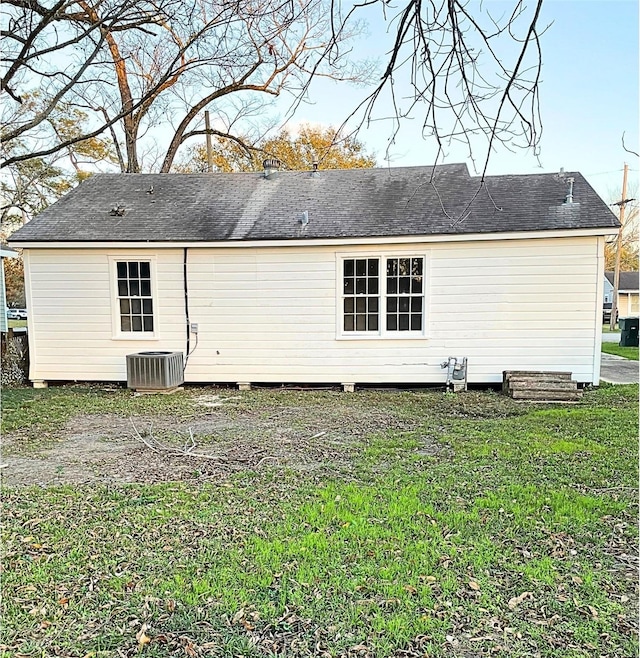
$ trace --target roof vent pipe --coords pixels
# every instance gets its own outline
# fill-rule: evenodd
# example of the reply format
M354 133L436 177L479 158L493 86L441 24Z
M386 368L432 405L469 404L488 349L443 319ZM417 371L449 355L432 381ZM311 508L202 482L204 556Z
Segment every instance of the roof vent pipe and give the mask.
M574 179L575 178L571 177L567 179L569 185L568 192L565 199L565 203L570 204L574 203L573 202L573 189Z
M270 178L271 175L276 172L280 169L281 163L279 159L274 158L270 158L263 161L264 174L266 178Z

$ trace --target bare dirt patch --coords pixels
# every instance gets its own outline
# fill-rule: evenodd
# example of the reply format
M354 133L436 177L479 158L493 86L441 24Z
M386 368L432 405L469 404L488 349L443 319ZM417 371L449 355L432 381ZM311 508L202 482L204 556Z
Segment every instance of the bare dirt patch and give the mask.
M115 414L80 415L70 420L60 429L48 434L46 444L35 452L21 448L26 436L20 429L3 436L2 483L8 486L141 483L149 483L182 480L224 479L233 472L278 467L307 471L332 470L349 471L356 452L362 450L366 436L389 429L410 430L414 423L389 411L340 405L333 406L286 406L268 405L252 410L236 406L234 397L220 398L214 394L194 397L195 416L185 419L162 415L135 416L128 418ZM182 452L192 446L191 436L195 442L195 452L209 456L169 454L163 450L156 452L143 441Z

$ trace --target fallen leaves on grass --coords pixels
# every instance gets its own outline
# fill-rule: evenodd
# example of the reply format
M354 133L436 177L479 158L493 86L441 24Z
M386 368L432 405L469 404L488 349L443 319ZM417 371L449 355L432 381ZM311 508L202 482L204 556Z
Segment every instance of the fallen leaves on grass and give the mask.
M144 623L136 635L136 639L138 643L139 648L142 649L143 647L151 642L151 637L147 635L146 631L148 630L148 625Z
M509 609L513 610L523 603L524 601L529 600L533 600L533 593L529 591L526 591L516 597L511 598L508 602Z
M230 481L219 481L230 473L210 464L194 470L178 458L163 459L142 449L133 456L150 458L144 481L193 478L194 484L71 490L7 490L4 571L10 633L5 640L15 655L29 647L29 654L81 655L99 640L121 658L149 655L202 657L287 655L297 658L406 658L456 656L598 655L609 658L627 655L637 629L635 586L637 579L635 508L604 491L574 496L580 482L600 482L577 461L563 460L550 470L537 454L530 458L538 470L523 468L522 454L493 457L474 452L468 460L451 455L424 468L424 455L416 456L414 438L427 435L451 441L449 421L431 417L431 396L404 396L408 409L430 425L410 435L382 426L383 417L369 415L370 398L356 398L363 409L346 417L342 406L321 422L331 430L318 436L318 410L329 409L328 399L304 412L288 406L285 416L248 408L236 409L238 444L222 446L238 474ZM259 449L282 455L302 466L335 464L332 481L313 470L269 474L254 469ZM594 462L603 478L610 471L629 481L631 469L612 443L609 459ZM554 414L538 418L541 430L550 435L571 424ZM365 416L377 428L367 444L358 443L369 427L355 427ZM215 444L210 423L198 428L198 436ZM470 441L465 435L455 446L463 457ZM559 494L545 504L541 489ZM494 442L494 433L477 431L481 439ZM356 452L362 448L372 449L364 461ZM230 419L217 429L232 430ZM297 436L312 437L301 447Z

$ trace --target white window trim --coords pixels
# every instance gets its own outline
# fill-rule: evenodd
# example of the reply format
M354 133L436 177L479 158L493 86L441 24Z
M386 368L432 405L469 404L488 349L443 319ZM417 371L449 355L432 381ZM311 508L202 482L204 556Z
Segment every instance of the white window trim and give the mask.
M422 250L396 250L385 252L363 250L356 252L336 252L336 340L423 340L429 338L428 325L428 305L430 282L430 263L429 254ZM424 282L423 286L422 331L386 331L386 260L392 258L406 258L413 257L423 258L423 270ZM378 258L380 262L379 273L379 328L377 332L344 332L344 261L351 259L370 259Z
M112 340L142 341L159 340L158 323L158 301L156 256L142 253L132 253L128 254L108 255L109 266L110 289L112 324ZM151 286L151 292L153 304L153 332L125 332L121 331L120 310L117 283L117 262L140 262L150 262Z

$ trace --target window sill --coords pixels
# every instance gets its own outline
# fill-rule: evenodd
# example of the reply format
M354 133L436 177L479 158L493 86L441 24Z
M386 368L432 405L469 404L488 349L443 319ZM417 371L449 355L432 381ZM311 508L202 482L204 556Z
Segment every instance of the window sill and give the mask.
M395 334L388 333L371 335L365 334L354 334L356 335L339 334L336 336L336 340L356 341L382 340L380 341L407 340L428 340L430 337L426 334L414 332L399 332Z
M131 334L117 334L112 336L112 340L123 341L158 341L161 339L154 334L136 333L132 332Z

